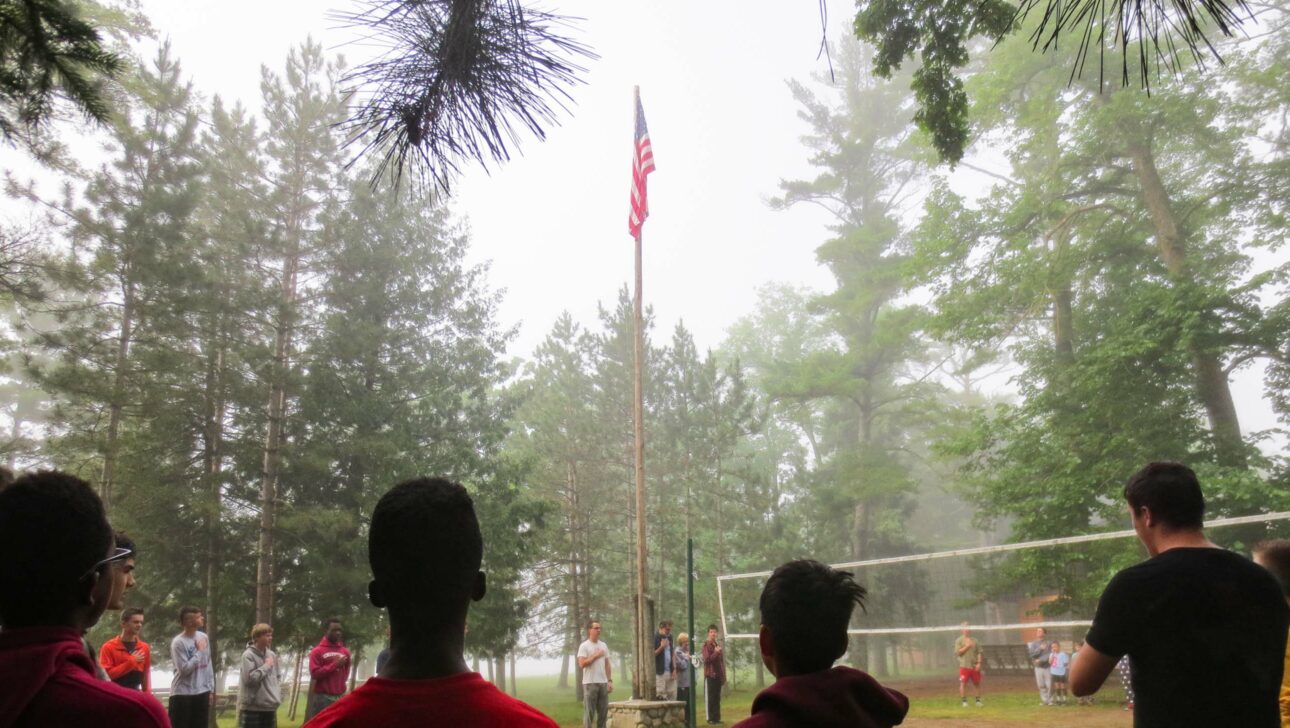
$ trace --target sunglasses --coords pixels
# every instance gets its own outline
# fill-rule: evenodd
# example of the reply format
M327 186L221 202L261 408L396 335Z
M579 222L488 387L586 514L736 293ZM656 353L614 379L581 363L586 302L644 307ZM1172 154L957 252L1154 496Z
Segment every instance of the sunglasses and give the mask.
M93 565L83 574L78 579L78 581L84 580L99 570L104 566L118 563L127 559L133 555L133 550L126 548L116 547L111 555Z

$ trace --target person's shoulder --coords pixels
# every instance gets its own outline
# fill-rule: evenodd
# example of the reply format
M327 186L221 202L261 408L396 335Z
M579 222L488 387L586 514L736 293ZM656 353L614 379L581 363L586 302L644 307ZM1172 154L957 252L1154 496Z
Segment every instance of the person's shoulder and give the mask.
M64 707L74 709L82 707L92 716L112 715L112 725L124 728L145 728L170 726L165 711L160 702L150 694L122 687L112 682L98 679L92 675L78 671L65 671L47 684L54 690L46 694L50 700L65 700Z
M491 683L483 682L482 687L487 703L486 713L491 721L510 727L523 728L558 728L558 724L536 708L502 691Z
M495 689L496 693L493 714L492 718L504 720L504 725L525 728L558 728L558 724L548 716L529 704Z
M370 724L364 721L364 716L369 716L380 701L372 698L373 691L372 682L370 680L341 698L303 725L309 728L343 728L349 726L358 727Z

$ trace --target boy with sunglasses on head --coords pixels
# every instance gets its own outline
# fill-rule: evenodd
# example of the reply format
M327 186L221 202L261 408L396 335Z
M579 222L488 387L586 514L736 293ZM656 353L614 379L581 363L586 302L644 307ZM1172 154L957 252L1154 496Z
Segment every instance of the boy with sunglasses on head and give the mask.
M129 550L116 548L100 499L82 479L56 471L39 471L25 475L0 489L0 681L0 727L108 725L123 728L159 728L169 725L160 703L152 696L97 679L94 663L85 651L81 635L99 620L109 602L116 579L114 564L129 556Z

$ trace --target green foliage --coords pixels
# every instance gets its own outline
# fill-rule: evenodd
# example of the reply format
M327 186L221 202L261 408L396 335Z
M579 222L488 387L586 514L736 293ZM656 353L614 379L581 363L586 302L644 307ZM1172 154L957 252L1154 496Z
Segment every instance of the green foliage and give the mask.
M919 106L913 117L920 129L929 134L941 159L953 165L962 159L969 138L968 97L958 73L969 61L968 45L973 39L982 35L997 39L1013 29L1015 7L1001 0L966 3L950 3L928 0L901 2L894 0L875 0L861 4L854 21L855 37L874 44L873 74L886 79L916 55L920 61L909 82Z
M1121 490L1126 477L1150 460L1186 461L1201 473L1212 517L1282 509L1286 500L1276 484L1283 465L1260 454L1250 433L1234 443L1224 433L1240 432L1239 423L1219 417L1228 374L1246 360L1266 359L1275 373L1285 338L1283 268L1255 272L1257 250L1280 245L1285 233L1275 213L1279 192L1250 183L1267 177L1277 158L1253 153L1258 123L1230 112L1247 95L1236 80L1248 76L1241 65L1232 69L1231 83L1172 82L1158 86L1150 100L1130 90L1101 94L1093 83L1063 88L1069 56L1034 57L1019 38L1003 43L974 81L983 132L1009 138L1007 179L977 201L963 200L941 185L930 194L913 248L936 295L932 331L956 344L987 352L1007 348L1016 367L1017 402L970 408L972 423L942 439L937 450L957 461L980 525L1007 523L1016 541L1125 527ZM1089 573L1094 564L1122 566L1140 557L1133 543L1089 550L1076 554L1050 550L1004 560L981 590L985 596L1019 588L1028 596L1059 595L1049 609L1089 612L1107 575ZM1219 389L1200 374L1207 358L1222 367ZM1156 171L1166 203L1152 207L1147 188ZM1265 382L1271 393L1279 390L1274 373ZM1178 230L1171 245L1169 223Z
M104 48L99 32L83 19L75 4L66 0L4 0L0 5L0 134L9 142L48 123L55 115L55 102L62 98L89 119L100 124L108 123L111 111L103 96L102 77L112 77L125 67L119 56Z

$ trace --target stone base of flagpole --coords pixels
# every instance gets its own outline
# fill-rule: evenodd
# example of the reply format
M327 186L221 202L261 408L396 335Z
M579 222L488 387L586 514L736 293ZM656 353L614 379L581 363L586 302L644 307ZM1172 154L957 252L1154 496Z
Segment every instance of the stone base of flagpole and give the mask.
M610 703L608 713L608 728L685 728L685 703L680 701L657 701L631 700Z

